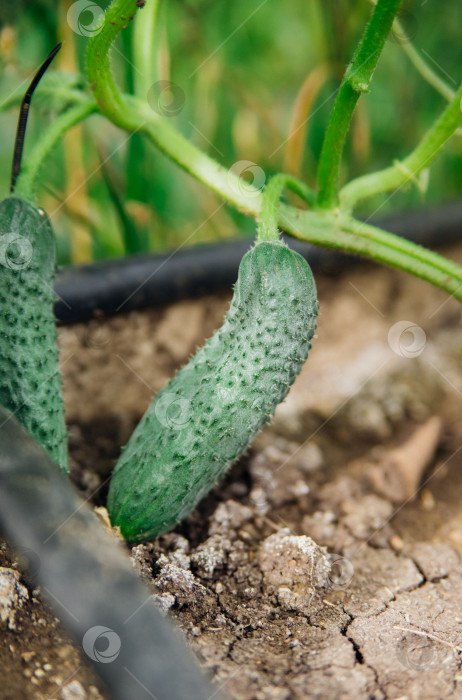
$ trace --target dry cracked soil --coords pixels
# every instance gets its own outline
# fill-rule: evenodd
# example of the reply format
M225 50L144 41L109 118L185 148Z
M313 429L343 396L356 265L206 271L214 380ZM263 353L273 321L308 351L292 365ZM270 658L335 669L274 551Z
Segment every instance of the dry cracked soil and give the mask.
M173 532L127 550L140 577L151 590L153 601L182 628L202 667L226 696L240 700L339 699L462 699L462 427L460 421L462 387L459 304L424 283L394 271L364 265L335 277L317 276L321 309L317 337L306 367L270 425L212 493ZM107 477L121 448L153 395L221 322L229 297L182 302L169 307L61 328L60 337L74 482L104 517ZM0 551L0 659L3 675L0 698L76 700L108 697L81 649L71 642L39 590L33 588L5 542ZM461 247L446 252L455 259L462 260Z

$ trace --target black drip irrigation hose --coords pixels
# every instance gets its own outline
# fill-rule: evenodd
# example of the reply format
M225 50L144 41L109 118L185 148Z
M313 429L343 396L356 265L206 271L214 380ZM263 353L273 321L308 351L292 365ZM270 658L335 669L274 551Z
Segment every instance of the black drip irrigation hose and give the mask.
M240 260L252 244L250 239L240 239L211 245L202 245L161 255L141 255L119 260L112 260L80 266L70 266L59 271L55 289L58 298L55 307L55 315L60 323L72 323L85 320L99 314L109 316L144 308L161 306L171 302L230 290L236 279ZM371 222L412 241L428 247L447 245L461 240L462 226L462 201L450 204L389 217ZM357 257L325 250L292 238L288 239L291 247L305 257L315 271L336 272L358 261Z
M38 584L59 617L102 679L114 700L208 700L222 697L205 679L177 630L162 616L152 599L152 594L139 581L122 549L106 531L58 468L9 411L0 406L0 529L14 549L21 551L22 559L30 562L28 574L34 583Z

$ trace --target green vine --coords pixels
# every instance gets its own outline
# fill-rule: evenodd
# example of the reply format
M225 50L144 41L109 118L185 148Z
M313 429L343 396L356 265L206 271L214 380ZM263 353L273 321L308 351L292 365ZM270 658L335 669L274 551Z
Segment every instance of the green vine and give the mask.
M109 50L112 44L122 29L126 27L129 21L132 21L138 8L138 0L114 0L105 13L104 25L101 30L89 39L86 57L88 79L96 101L102 114L117 126L128 131L134 131L140 128L140 119L136 112L130 108L119 92L112 75L110 67Z
M386 37L400 4L400 0L379 0L340 87L326 132L318 173L320 189L317 194L295 179L282 175L271 180L267 189L279 190L278 202L283 187L287 186L307 201L311 209L303 210L283 203L270 205L273 236L277 226L293 236L316 245L360 255L408 272L433 284L462 301L462 268L444 257L395 235L358 221L350 213L359 200L398 187L415 178L435 157L462 121L459 104L462 97L462 87L453 97L452 101L416 147L403 161L381 171L360 177L350 182L337 194L338 171L344 142L353 110L360 93L367 89ZM151 109L146 98L146 88L155 75L155 48L149 41L147 26L154 27L157 19L159 0L154 0L142 11L149 13L137 27L137 46L133 56L140 71L145 61L149 61L145 74L139 78L135 97L120 92L111 73L109 50L114 40L139 9L137 0L114 0L106 11L103 26L87 43L87 75L94 99L85 97L57 118L32 151L26 167L18 180L17 187L22 196L29 198L36 184L41 163L66 130L97 110L116 125L130 133L138 132L146 136L177 164L235 208L260 221L260 237L270 235L262 222L265 215L262 209L264 198L260 189L246 182L232 170L224 167L204 153L179 133L171 121Z
M141 99L145 99L149 90L156 78L156 55L157 47L154 39L155 37L160 4L160 0L151 0L143 10L142 16L139 15L134 27L133 46L134 80L134 92L137 97Z
M136 0L114 0L106 14L106 20L101 32L90 39L87 52L87 67L88 77L101 112L119 126L129 131L138 130L146 135L174 161L238 209L254 217L261 215L262 197L258 190L247 184L243 187L241 179L231 170L227 170L203 153L186 139L164 118L152 112L146 102L121 96L111 74L108 53L110 45L122 28L124 22L136 9ZM407 271L430 282L462 300L462 268L435 253L428 251L397 236L363 224L344 212L331 209L304 211L281 204L278 211L278 223L281 228L296 237L314 244L358 254ZM400 3L379 0L355 55L356 66L347 71L344 81L354 93L355 103L361 89L367 85L371 77L384 41ZM336 133L345 135L354 105L352 98L345 107L340 92L330 122L330 138ZM337 150L324 172L331 173L326 180L326 191L330 190L333 179L341 154ZM335 125L334 111L337 115L340 108L343 115L339 129Z
M428 130L419 144L404 160L397 162L392 166L377 172L357 178L346 185L340 192L340 202L343 209L351 210L359 200L373 196L377 194L397 188L415 179L417 175L433 161L447 141L462 124L461 102L462 98L462 84L442 114L432 127Z
M378 0L368 24L342 80L330 117L323 143L318 169L318 178L319 192L317 202L318 206L325 208L330 208L336 204L338 188L338 176L345 140L351 121L354 109L361 94L369 91L369 84L396 14L403 0Z
M279 240L278 217L277 213L281 196L283 191L286 187L291 190L310 203L314 203L315 193L303 183L293 176L284 174L278 174L271 178L263 193L261 211L258 223L257 236L257 242Z

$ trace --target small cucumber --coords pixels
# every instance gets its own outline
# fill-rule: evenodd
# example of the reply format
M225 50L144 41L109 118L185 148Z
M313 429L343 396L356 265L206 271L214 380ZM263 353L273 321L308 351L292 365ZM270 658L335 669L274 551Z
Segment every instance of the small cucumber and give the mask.
M65 426L61 376L58 367L57 336L53 311L53 283L55 271L55 240L48 217L45 213L17 196L11 196L0 202L0 302L3 312L0 316L0 404L11 411L28 431L44 448L63 471L67 471L67 436ZM49 55L34 77L24 97L19 118L14 153L11 186L12 192L19 173L28 113L33 92L41 77L61 46L60 43Z
M9 409L63 470L67 469L67 435L65 426L61 376L58 369L58 351L56 343L57 336L53 311L53 282L55 270L55 241L48 217L44 212L16 197L9 197L0 202L0 306L5 310L0 317L0 404Z
M185 517L246 449L257 433L273 414L276 407L285 397L306 360L315 328L318 307L315 284L309 264L280 240L259 242L242 258L232 301L223 325L156 396L128 442L114 471L109 492L108 508L112 523L119 526L124 537L130 541L141 541L165 532Z

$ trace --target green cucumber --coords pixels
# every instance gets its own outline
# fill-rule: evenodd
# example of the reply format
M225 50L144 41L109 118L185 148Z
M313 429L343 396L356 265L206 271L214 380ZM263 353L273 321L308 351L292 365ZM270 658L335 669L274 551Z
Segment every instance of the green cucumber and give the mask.
M0 202L0 302L3 312L0 316L0 404L11 411L27 430L45 449L53 460L66 472L68 463L67 444L61 376L58 367L57 335L53 310L54 297L53 286L56 253L55 240L48 216L44 212L17 196L11 196ZM41 77L61 46L60 43L49 55L34 77L24 97L19 118L14 153L11 186L12 192L19 174L28 112L33 92Z
M114 471L109 491L108 508L112 524L120 527L122 535L129 541L140 541L166 532L185 517L246 449L257 433L273 414L276 407L285 397L307 358L315 328L318 308L315 283L309 266L303 258L279 240L258 242L242 259L231 305L223 325L156 396L128 442Z
M55 270L55 240L47 214L15 196L4 199L0 204L0 305L5 310L0 317L0 404L9 409L63 470L67 469L67 450L61 375L58 369L58 349L56 344L57 336L53 311L53 282Z

